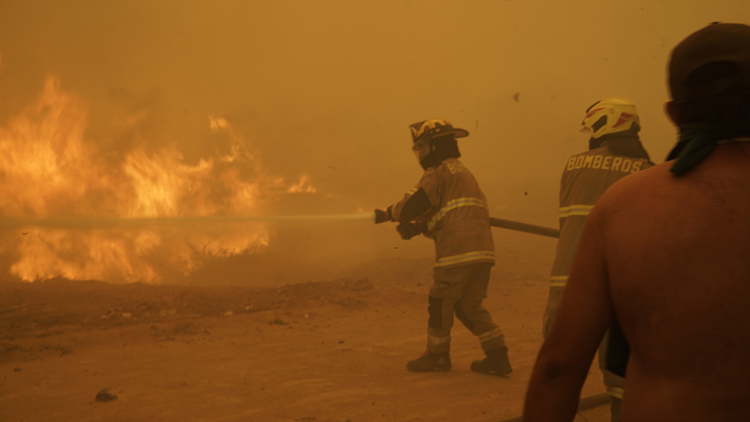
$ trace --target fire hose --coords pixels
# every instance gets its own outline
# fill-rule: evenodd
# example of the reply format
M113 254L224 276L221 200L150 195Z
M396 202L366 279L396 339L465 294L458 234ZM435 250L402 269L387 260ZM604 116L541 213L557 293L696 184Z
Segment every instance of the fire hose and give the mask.
M492 227L496 227L519 231L548 237L559 238L559 230L551 228L524 223L491 217L490 220L490 224Z
M548 237L559 238L559 230L551 228L524 223L498 218L490 217L490 226L519 231ZM423 220L420 222L400 222L398 229L404 239L409 239L427 229ZM388 221L394 221L391 212L391 207L384 209L376 209L374 213L374 220L377 225Z

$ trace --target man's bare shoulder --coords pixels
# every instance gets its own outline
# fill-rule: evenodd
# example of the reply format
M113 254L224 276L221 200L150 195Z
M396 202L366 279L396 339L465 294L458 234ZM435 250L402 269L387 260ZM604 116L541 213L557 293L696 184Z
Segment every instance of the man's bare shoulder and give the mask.
M633 173L624 178L620 179L607 189L597 202L598 213L606 212L612 209L616 209L624 204L631 204L647 200L654 200L658 195L656 194L670 188L670 185L674 183L673 175L669 170L672 164L671 161L653 166L647 169Z
M746 190L750 184L750 145L740 144L718 146L707 158L688 173L679 176L669 171L676 161L669 161L632 174L613 184L600 199L597 205L603 208L614 207L625 203L632 204L636 203L647 204L654 202L664 203L671 200L676 201L685 194L696 197L705 194L732 197Z

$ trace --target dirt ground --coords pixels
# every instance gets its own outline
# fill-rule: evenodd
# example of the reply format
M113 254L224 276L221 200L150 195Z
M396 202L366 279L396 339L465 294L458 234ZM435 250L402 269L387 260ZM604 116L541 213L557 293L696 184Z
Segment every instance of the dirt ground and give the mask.
M379 260L342 270L340 279L266 288L123 284L58 280L30 283L0 281L0 421L351 421L502 421L520 416L525 389L541 339L541 316L547 293L547 277L556 241L506 231L485 304L504 331L515 373L508 379L471 373L470 362L483 356L476 338L459 324L453 326L452 372L417 374L405 371L405 363L425 350L426 297L430 282L431 258ZM601 377L595 363L581 396L603 393ZM576 421L608 421L608 405L580 413Z

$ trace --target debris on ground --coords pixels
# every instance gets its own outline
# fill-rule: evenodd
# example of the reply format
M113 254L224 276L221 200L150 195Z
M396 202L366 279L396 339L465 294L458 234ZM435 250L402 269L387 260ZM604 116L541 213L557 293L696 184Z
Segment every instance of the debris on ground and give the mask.
M97 402L107 402L112 401L117 399L117 396L109 392L110 388L104 388L98 392L95 398L96 403Z

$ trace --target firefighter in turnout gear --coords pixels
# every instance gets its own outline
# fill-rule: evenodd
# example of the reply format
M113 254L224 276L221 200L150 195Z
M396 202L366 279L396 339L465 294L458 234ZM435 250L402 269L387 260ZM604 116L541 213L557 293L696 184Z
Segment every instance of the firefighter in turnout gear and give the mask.
M418 358L408 362L407 369L414 372L447 371L451 369L450 351L451 331L455 315L479 340L486 357L471 364L471 371L499 376L509 376L512 371L503 334L482 304L486 292L495 255L486 199L474 177L458 159L460 155L456 139L468 136L467 130L455 128L448 122L440 119L431 119L410 125L413 143L412 150L425 172L417 186L405 194L402 200L384 210L376 210L376 223L388 221L398 222L398 232L405 240L421 234L434 240L436 253L433 284L428 296L428 309L427 350Z
M610 98L598 102L587 109L582 124L581 132L590 134L589 150L571 157L566 164L561 180L559 218L560 222L560 234L551 274L550 292L543 319L543 334L546 338L554 322L560 299L572 265L586 217L605 190L617 181L631 173L643 170L654 165L642 145L638 135L640 128L638 115L634 104L623 98ZM618 420L620 402L622 398L624 371L629 349L616 322L605 337L599 352L599 360L608 394L612 397L612 421Z

